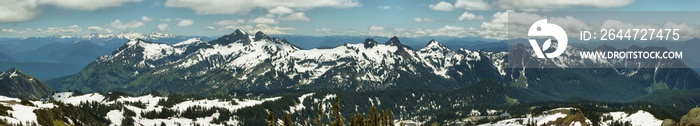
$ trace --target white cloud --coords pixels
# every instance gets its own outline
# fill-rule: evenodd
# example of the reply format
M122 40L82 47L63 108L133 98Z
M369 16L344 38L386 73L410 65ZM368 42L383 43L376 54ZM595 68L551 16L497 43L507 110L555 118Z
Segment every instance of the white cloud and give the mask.
M184 27L185 26L189 26L193 24L194 22L193 20L189 19L179 19L179 21L177 25L178 26Z
M440 2L436 4L430 4L429 7L430 9L438 11L453 11L455 9L453 5L447 2L443 1Z
M117 7L127 3L133 3L140 2L143 0L4 0L0 2L0 23L17 22L29 21L33 19L41 13L40 7L44 5L51 6L55 6L68 9L77 10L91 11L111 7Z
M86 28L88 29L88 31L96 32L101 31L105 30L104 29L104 28L97 26L90 26Z
M455 9L476 10L491 10L495 8L505 9L520 10L550 10L567 8L572 7L582 7L605 8L609 8L620 7L628 5L634 2L634 0L569 0L548 0L544 1L538 0L457 0L452 4L448 2L442 1L436 4L429 4L430 9L440 11L451 11Z
M171 18L164 18L159 20L163 21L161 22L167 22L171 21Z
M2 0L4 1L0 1L0 23L17 22L21 22L31 20L35 18L40 12L37 8L37 1L35 0Z
M367 36L382 36L389 37L393 36L406 37L435 36L459 37L476 36L480 32L478 28L466 27L447 25L440 27L432 29L410 28L385 28L381 26L374 25L369 27L371 28L360 30L355 29L339 28L320 28L313 30L319 35L344 35Z
M467 20L480 20L484 19L484 16L478 15L473 14L468 12L464 12L461 16L458 17L458 20L462 21Z
M489 4L489 3L486 2L482 0L456 0L458 1L454 3L455 8L462 8L468 10L488 10L491 8ZM534 1L532 2L539 3L540 3L540 1ZM517 0L512 0L515 1Z
M215 23L215 24L220 25L237 25L245 23L245 20L241 19L237 19L239 20L223 20L216 22Z
M433 32L428 32L430 36L441 36L458 37L473 36L475 35L477 30L474 28L468 28L456 26L446 25L438 29L431 31Z
M248 25L234 25L226 26L220 29L222 31L226 30L227 32L230 31L238 29L251 33L258 32L256 31L261 31L265 33L266 34L290 34L284 31L292 30L295 28L288 27L270 26L266 24L258 24L254 26Z
M91 11L103 8L114 7L118 7L124 4L131 3L141 2L143 0L40 0L38 1L42 4L48 4L57 6L62 8L78 10L84 10Z
M72 26L67 27L73 29L80 28L80 26L78 25L70 25Z
M379 6L378 8L383 10L387 10L391 9L391 6L387 6L389 5L385 6Z
M435 20L430 18L424 17L426 18L415 17L414 20L416 22L435 22Z
M163 24L159 24L157 27L160 31L164 31L168 29L169 25L166 23L161 23Z
M10 33L17 33L17 31L13 29L6 29L8 28L4 29L0 30L0 31Z
M373 25L369 27L369 30L380 31L381 30L385 30L385 28L381 26Z
M149 22L153 20L149 17L147 16L143 16L142 15L141 20L145 22Z
M327 7L342 8L355 7L360 6L360 3L354 0L253 0L195 0L166 0L165 5L167 7L181 8L185 8L190 9L194 11L198 14L232 14L242 12L247 12L253 9L258 8L269 8L281 6L289 8L296 9L307 10L320 7Z
M547 10L563 8L566 8L574 6L588 7L603 8L622 7L631 4L635 0L552 0L548 1L532 0L501 0L494 4L498 5L502 8L507 9L535 10L543 9Z
M316 32L327 33L329 33L333 31L332 29L328 28L322 28L318 29L315 29Z
M0 30L2 32L20 34L63 34L82 33L83 31L81 27L77 25L70 25L72 26L64 27L48 27L44 29L40 28L35 29L37 30L27 28L27 29L22 30L8 29L4 29Z
M578 34L573 32L592 29L592 26L580 20L570 16L562 17L550 17L527 13L525 12L515 12L511 10L508 10L504 12L498 12L494 14L492 20L487 22L483 22L480 28L484 30L479 34L485 38L500 39L508 39L509 35L512 37L522 36L526 36L527 31L532 24L536 21L542 19L548 19L548 22L556 24L562 27L566 31L570 31L566 34Z
M289 14L295 12L290 8L282 6L278 6L271 9L268 9L268 13L273 14L281 15L285 14Z
M267 17L261 17L263 16L259 17L258 17L249 21L250 22L260 24L275 24L280 23L275 20L275 19Z
M42 32L47 33L53 33L51 34L60 33L71 33L82 32L82 28L81 28L77 25L72 25L66 28L58 27L49 27L45 30Z
M115 20L115 21L109 24L109 25L111 28L119 30L124 31L128 29L134 28L138 28L144 26L145 24L143 22L134 20L124 24L119 20Z
M204 28L210 30L215 30L216 28L211 26L207 26L207 27Z
M309 22L310 20L310 18L306 17L304 12L296 12L298 13L291 14L288 16L281 19L283 20L298 21L302 21Z
M406 37L434 36L459 37L478 36L480 31L481 32L479 28L468 27L464 27L449 25L432 29L412 28L413 29L405 28L386 28L379 26L374 25L367 29L361 30L351 29L327 28L323 28L315 29L315 32L320 35L345 35L368 36L384 36L389 37L393 36Z

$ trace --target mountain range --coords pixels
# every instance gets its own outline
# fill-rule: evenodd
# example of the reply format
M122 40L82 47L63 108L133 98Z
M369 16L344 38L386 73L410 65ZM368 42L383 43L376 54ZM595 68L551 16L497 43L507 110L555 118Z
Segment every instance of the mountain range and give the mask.
M218 38L217 36L213 37L203 36L186 36L158 33L138 33L124 32L122 33L94 34L80 35L63 35L40 37L14 38L0 38L0 69L9 69L13 67L19 68L43 80L48 80L60 77L71 75L76 73L100 56L108 55L115 49L123 45L130 40L138 38L148 41L154 41L167 44L174 44L194 37L199 38L205 41L209 41ZM386 41L390 37L370 36L321 36L287 35L281 35L280 37L289 40L289 42L303 49L326 48L337 46L346 43L361 43L364 39L371 38L382 41ZM414 48L421 48L430 38L422 37L403 39L403 43ZM471 39L448 37L439 37L437 38L451 41L461 40L456 44L447 43L447 46L453 48L463 47L459 42L472 43ZM492 45L487 42L473 46L465 47L469 49L481 49L483 45ZM41 71L45 68L57 68L53 71ZM490 47L483 47L485 49Z
M697 73L687 68L614 67L619 61L582 59L572 54L578 51L591 50L590 47L569 46L567 50L572 51L550 60L523 58L533 54L529 47L517 44L508 52L485 49L450 48L441 42L430 40L422 47L408 46L397 37L392 37L380 42L370 38L333 47L304 49L283 38L272 37L260 32L251 34L237 30L232 33L213 39L192 38L177 42L158 43L153 40L135 38L126 40L115 50L90 62L76 74L47 81L51 88L38 79L15 68L0 73L0 94L9 106L29 108L13 110L12 115L0 115L0 118L9 119L10 124L15 124L26 116L14 116L20 113L35 115L39 124L50 124L53 120L72 119L61 123L70 124L80 124L70 122L91 122L85 124L144 124L149 125L163 123L167 125L186 124L206 117L214 120L198 121L198 124L218 124L223 122L250 125L262 125L268 113L288 113L297 123L316 113L315 106L342 106L341 113L349 114L378 107L394 110L397 121L436 122L440 124L486 124L499 114L496 124L525 124L524 120L535 118L538 124L574 124L570 122L551 122L541 118L576 118L584 124L605 124L626 119L625 115L636 115L633 124L655 124L668 122L658 119L679 120L683 114L697 105L700 80ZM54 102L29 101L34 104L11 105L12 101L22 102L10 97L41 98L53 94ZM516 67L512 64L534 64L557 65L562 68ZM639 47L619 48L603 45L592 49L623 50L656 47ZM52 56L67 57L72 53L37 53L45 57L36 59L48 59ZM483 45L471 44L464 47L502 47L503 42ZM681 61L667 62L648 61L640 64L672 65ZM84 41L72 44L87 47L102 47L91 42ZM61 66L53 66L57 68L36 68L46 72L55 71ZM609 66L597 68L575 68L582 65ZM213 107L193 111L197 104ZM16 62L14 58L0 58L2 62ZM67 50L78 49L65 47L57 43L53 46ZM323 103L334 99L343 101L339 103ZM562 110L561 114L547 113L551 110ZM53 89L72 92L54 93ZM37 109L43 106L56 106L48 109ZM235 108L228 112L221 108ZM561 108L569 106L575 109ZM258 100L241 100L242 98ZM81 106L64 106L69 104ZM85 121L74 121L79 118Z
M110 55L101 57L77 74L63 79L53 85L59 89L66 90L103 91L118 89L144 92L154 90L165 92L182 91L174 88L189 89L205 93L227 93L233 90L262 90L296 88L334 88L348 90L378 90L393 87L412 87L455 88L487 78L502 78L503 60L496 60L506 54L465 50L453 51L435 41L430 42L428 46L418 51L404 45L395 37L382 44L370 39L360 44L347 44L329 49L319 49L303 50L283 39L270 37L261 32L250 35L238 30L233 33L206 43L200 39L192 39L171 45L150 42L140 39L131 40ZM484 70L491 74L478 73ZM460 68L453 72L451 68Z
M124 44L127 40L138 38L149 40L156 40L160 42L173 43L182 41L196 36L182 36L159 33L112 33L110 34L92 34L80 36L76 35L51 36L43 37L13 38L6 38L0 39L0 69L9 69L13 67L19 68L32 75L38 78L45 80L71 75L77 73L88 64L100 56L110 54L110 52ZM47 72L46 69L53 69Z
M301 49L284 39L271 37L261 32L250 34L237 30L232 33L210 41L195 38L169 45L140 39L131 40L109 55L103 56L88 65L77 74L49 81L50 85L58 90L78 90L86 92L119 90L137 94L147 92L213 94L224 95L239 91L335 89L339 90L354 91L388 90L393 89L456 89L484 80L494 80L506 85L525 89L536 92L512 96L526 101L559 100L575 97L607 101L628 101L633 98L662 89L689 89L699 87L700 78L692 69L680 68L595 68L591 69L511 68L507 67L508 57L505 52L492 52L480 50L457 49L453 50L433 39L424 48L414 49L401 43L398 37L393 37L383 44L368 38L363 43L345 44L331 48L317 49ZM511 53L531 54L526 48ZM576 66L579 62L561 62ZM570 48L586 49L581 47Z

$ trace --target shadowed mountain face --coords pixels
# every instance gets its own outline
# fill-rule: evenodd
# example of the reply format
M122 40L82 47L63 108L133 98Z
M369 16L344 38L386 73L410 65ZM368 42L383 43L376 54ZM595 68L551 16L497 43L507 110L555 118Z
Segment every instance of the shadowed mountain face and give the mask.
M0 95L4 96L15 97L20 97L31 98L29 97L37 98L49 96L55 91L40 80L32 76L28 75L16 68L13 68L6 71L0 72Z
M345 44L332 48L303 50L283 39L268 36L261 32L250 34L239 31L208 42L197 39L192 39L171 45L151 42L138 39L131 40L110 55L103 56L91 63L79 73L71 76L51 81L51 85L59 90L104 91L118 90L137 94L155 90L166 93L176 92L193 94L228 94L235 91L258 91L284 89L333 89L353 91L365 91L395 89L457 89L484 80L494 80L508 86L518 87L538 92L548 98L565 99L573 96L594 99L612 101L624 101L666 87L670 89L681 89L698 88L699 77L690 69L663 69L657 70L644 68L618 69L607 68L593 69L567 69L507 68L507 59L506 52L492 52L476 50L458 49L453 50L436 41L431 41L423 48L413 49L400 43L399 37L391 37L388 42L381 43L370 39L354 44Z

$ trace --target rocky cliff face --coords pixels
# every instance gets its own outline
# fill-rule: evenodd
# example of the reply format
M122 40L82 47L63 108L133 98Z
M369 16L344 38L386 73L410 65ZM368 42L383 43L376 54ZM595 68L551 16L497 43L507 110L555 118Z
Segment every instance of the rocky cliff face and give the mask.
M700 124L700 108L692 108L687 114L683 116L682 117L680 121L680 125L683 126L699 126Z

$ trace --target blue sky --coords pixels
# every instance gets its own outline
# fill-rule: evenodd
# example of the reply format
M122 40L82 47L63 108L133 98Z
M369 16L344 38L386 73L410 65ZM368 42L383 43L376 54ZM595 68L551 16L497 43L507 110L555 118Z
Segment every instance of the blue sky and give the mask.
M698 11L699 0L675 0L669 1L647 0L575 0L564 1L558 0L547 1L525 0L293 0L127 0L4 0L0 5L0 37L27 37L61 35L83 35L93 33L137 32L141 33L156 32L181 35L216 36L229 33L236 29L242 29L249 32L263 31L269 34L311 35L315 36L338 35L358 35L399 36L414 37L429 36L472 37L489 36L483 35L498 28L486 26L497 21L497 14L510 10L515 11Z

